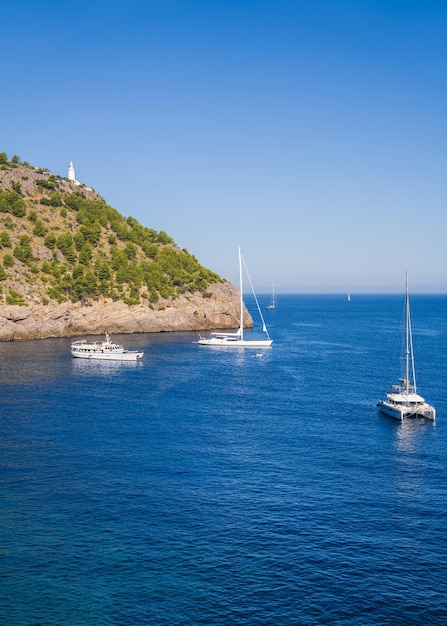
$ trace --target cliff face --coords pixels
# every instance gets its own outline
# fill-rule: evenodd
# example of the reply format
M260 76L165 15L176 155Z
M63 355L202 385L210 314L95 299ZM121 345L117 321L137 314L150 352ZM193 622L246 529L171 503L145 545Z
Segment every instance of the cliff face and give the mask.
M88 334L121 333L176 331L189 331L222 328L235 328L239 327L240 308L239 291L230 283L221 283L209 286L211 297L205 298L199 293L157 303L155 308L146 304L130 305L105 299L97 301L89 300L74 303L68 302L44 305L34 304L28 306L0 305L0 341L25 340L40 338L75 336ZM244 319L248 328L254 324L250 315L245 309Z

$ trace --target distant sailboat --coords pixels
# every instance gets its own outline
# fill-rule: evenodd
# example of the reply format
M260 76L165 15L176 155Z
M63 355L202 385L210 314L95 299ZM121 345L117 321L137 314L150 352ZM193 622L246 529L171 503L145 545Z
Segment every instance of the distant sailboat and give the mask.
M423 417L434 420L436 416L436 411L434 407L427 403L423 397L417 394L416 380L413 351L412 330L410 314L410 306L408 290L408 272L406 278L405 311L405 369L399 385L391 385L391 391L386 394L386 400L379 399L377 405L381 412L389 416L400 420L411 417Z
M277 308L277 302L275 294L274 282L273 284L272 291L272 299L270 304L266 307L268 311L269 310L276 310Z
M242 258L241 249L238 247L239 265L240 309L240 325L238 331L234 333L216 332L206 337L200 337L197 344L216 347L246 347L265 348L270 347L273 341L269 335L252 285L252 289L263 326L263 331L268 339L244 339L244 320L243 285Z
M349 303L351 300L350 292L349 294L348 292L347 299Z

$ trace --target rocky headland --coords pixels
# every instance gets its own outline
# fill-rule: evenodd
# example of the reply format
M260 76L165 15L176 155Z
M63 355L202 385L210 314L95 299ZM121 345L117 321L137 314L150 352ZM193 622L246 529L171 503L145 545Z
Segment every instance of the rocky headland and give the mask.
M126 218L107 204L99 193L80 184L23 163L16 156L10 161L0 152L0 341L117 333L188 331L238 328L240 316L240 295L237 288L199 264L197 260L185 250L180 250L168 235L142 226L133 218ZM246 327L251 327L254 323L246 310L244 314Z

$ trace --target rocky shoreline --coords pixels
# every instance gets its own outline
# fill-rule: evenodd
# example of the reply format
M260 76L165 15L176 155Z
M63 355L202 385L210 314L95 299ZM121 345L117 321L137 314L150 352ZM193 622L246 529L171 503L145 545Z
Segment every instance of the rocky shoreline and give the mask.
M0 341L27 340L55 337L69 337L89 334L118 333L193 331L232 328L239 327L240 309L240 297L238 289L229 283L212 284L207 290L213 295L205 299L201 293L188 294L173 300L163 300L154 305L147 304L131 305L106 299L97 301L87 300L78 303L66 302L59 304L31 304L27 306L9 305L0 305ZM247 328L254 324L249 313L245 310L244 317Z

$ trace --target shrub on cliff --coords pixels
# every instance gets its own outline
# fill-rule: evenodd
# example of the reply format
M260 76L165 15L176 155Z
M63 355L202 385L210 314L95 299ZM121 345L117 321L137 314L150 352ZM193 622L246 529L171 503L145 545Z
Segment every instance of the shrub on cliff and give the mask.
M7 304L14 305L27 306L27 305L20 294L15 291L11 289L10 289L6 299Z
M28 265L34 260L33 255L33 251L30 243L32 239L26 235L22 235L20 239L20 245L16 246L13 251L14 256L20 261L25 264Z
M67 232L62 234L57 238L56 243L57 248L60 250L67 260L71 262L75 262L77 258L74 246L73 238L70 232Z
M10 235L6 231L2 231L1 233L0 231L0 248L5 247L11 247L12 244Z
M32 232L33 232L34 235L41 237L45 236L47 230L42 222L39 218L36 222Z
M26 215L26 205L23 199L17 191L5 191L0 189L0 212L8 212L17 217L22 217Z
M11 254L8 253L4 255L3 259L3 263L5 267L10 268L8 267L13 267L15 263L14 258Z
M54 249L56 246L57 240L56 236L53 232L49 232L46 236L44 240L44 245L50 249Z
M40 188L44 190L53 190L57 187L58 183L57 177L51 174L48 178L44 179L40 179L36 181L36 183L39 187Z

